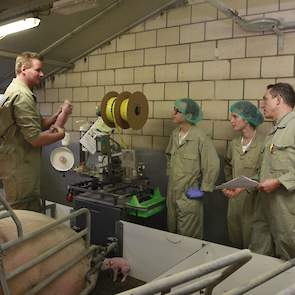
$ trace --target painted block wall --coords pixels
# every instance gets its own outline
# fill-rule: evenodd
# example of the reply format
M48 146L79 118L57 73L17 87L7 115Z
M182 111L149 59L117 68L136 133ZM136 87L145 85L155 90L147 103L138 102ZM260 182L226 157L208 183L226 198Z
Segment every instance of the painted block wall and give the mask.
M142 130L125 130L121 132L125 142L132 148L145 148L159 150L165 150L171 130L175 127L170 119L175 98L190 97L199 102L204 114L204 120L199 124L213 140L219 153L224 154L229 140L234 136L229 121L229 106L234 102L241 99L247 99L258 105L264 93L266 85L281 81L287 82L295 86L294 71L295 31L289 30L284 33L284 48L279 48L277 35L272 33L261 33L245 32L230 19L202 0L190 0L186 6L166 11L139 25L102 48L97 49L88 56L76 62L74 70L57 75L46 82L46 88L38 93L40 110L44 116L52 114L64 99L72 100L74 107L74 113L65 127L77 140L79 127L84 121L95 119L95 106L100 104L104 94L112 90L119 92L124 91L142 91L147 96L150 111L148 120ZM295 21L295 0L223 0L228 6L235 8L241 15L250 19L265 16L287 21ZM271 122L265 122L260 128L263 133L271 127Z

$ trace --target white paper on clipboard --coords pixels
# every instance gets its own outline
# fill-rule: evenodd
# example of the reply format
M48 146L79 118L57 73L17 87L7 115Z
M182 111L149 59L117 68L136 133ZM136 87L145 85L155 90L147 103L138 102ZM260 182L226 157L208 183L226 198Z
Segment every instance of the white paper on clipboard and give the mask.
M243 188L247 189L249 188L253 188L257 187L259 183L256 181L245 176L241 176L231 180L220 185L216 186L216 189L228 189Z

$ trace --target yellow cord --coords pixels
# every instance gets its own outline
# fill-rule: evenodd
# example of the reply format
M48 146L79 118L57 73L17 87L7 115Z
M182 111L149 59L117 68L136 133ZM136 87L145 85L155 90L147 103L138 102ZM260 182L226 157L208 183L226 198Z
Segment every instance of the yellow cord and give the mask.
M128 105L129 99L124 99L120 107L120 114L122 118L126 121L127 121L127 115Z
M114 122L114 117L115 119L114 113L114 109L117 98L118 97L113 97L109 99L107 103L106 110L106 114L107 118L110 122Z
M121 142L121 144L125 149L129 147L128 146L121 135L122 128L118 125L115 119L115 112L114 114L115 105L117 98L118 97L113 97L108 100L106 108L106 113L107 119L111 122L113 122L115 126L115 130L116 130ZM128 99L124 99L120 107L120 115L126 122L127 120L127 115Z

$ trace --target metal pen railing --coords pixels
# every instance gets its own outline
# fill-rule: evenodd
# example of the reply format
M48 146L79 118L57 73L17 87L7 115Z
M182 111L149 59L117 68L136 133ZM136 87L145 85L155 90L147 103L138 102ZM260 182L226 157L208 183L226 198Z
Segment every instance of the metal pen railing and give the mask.
M0 203L2 203L1 209L3 210L0 214L0 218L7 218L11 217L16 225L18 238L4 243L0 244L0 281L2 289L4 295L11 295L8 284L8 281L28 270L74 243L80 239L84 239L85 249L75 257L63 265L57 270L50 274L31 289L24 294L27 295L32 295L37 293L78 263L84 258L92 254L92 259L97 254L98 246L90 245L91 220L89 209L83 208L78 210L64 217L54 221L32 232L25 234L24 235L21 223L19 219L3 196L0 193ZM4 260L5 252L29 240L37 237L43 234L65 222L81 215L86 215L86 228L65 240L53 247L13 270L7 273L4 266ZM97 257L95 261L91 261L90 266L85 278L86 282L85 287L80 294L87 294L94 288L95 284L90 278L94 273L93 268L97 269L97 263L103 261L103 256L101 256L100 261Z
M240 287L238 287L227 292L223 295L237 295L244 294L251 290L268 281L278 275L282 273L295 266L295 258L294 258L282 264L278 267L274 269L267 273L263 274L252 280L251 280L246 284ZM279 293L280 295L285 294L283 293ZM289 294L295 294L295 292L291 293ZM295 286L294 289L295 291Z
M204 289L206 295L212 294L213 288L250 260L252 256L251 252L248 250L241 250L241 251L205 264L171 275L167 277L152 281L142 286L120 293L122 295L150 295L158 293L179 295L180 294L191 294L194 292ZM182 287L180 287L183 284L199 278L220 269L224 269L219 274L215 274L209 277L204 278ZM178 287L175 291L171 289L177 286Z
M23 235L23 231L20 220L18 218L14 212L12 208L6 200L3 194L4 193L0 193L0 210L4 210L0 212L0 219L11 217L16 225L18 238L21 238Z

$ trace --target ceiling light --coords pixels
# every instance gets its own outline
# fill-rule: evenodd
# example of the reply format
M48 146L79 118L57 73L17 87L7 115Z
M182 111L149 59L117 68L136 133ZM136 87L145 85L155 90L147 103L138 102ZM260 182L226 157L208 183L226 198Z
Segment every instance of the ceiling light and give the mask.
M40 19L36 18L27 18L25 19L16 21L0 26L0 39L4 38L6 35L29 29L30 29L39 25L40 21Z

